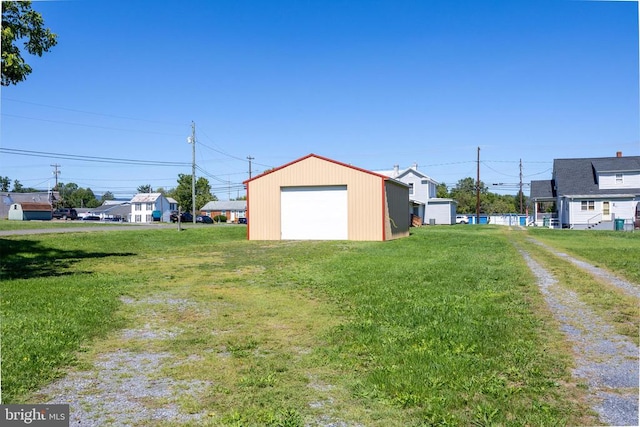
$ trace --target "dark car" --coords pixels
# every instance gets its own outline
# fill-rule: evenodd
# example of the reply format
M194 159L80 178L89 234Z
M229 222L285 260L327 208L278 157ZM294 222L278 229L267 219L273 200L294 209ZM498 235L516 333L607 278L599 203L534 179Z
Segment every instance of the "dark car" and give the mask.
M180 215L180 222L192 222L193 220L193 216L188 212L182 212ZM174 223L178 221L178 212L174 211L173 211L170 216L170 221Z
M247 224L247 218L245 217L241 218L238 218L238 223L241 224Z
M60 209L55 209L52 214L53 218L58 219L65 219L63 220L69 219L73 220L77 219L78 215L76 210L72 208L58 208Z
M199 223L213 224L213 220L211 217L207 216L197 216L196 218L196 222Z
M100 221L101 219L99 216L95 215L87 215L82 218L83 221Z

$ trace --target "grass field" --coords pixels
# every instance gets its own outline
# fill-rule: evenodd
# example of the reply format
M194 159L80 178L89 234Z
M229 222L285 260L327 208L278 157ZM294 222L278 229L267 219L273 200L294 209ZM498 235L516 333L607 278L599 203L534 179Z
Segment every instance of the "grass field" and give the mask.
M640 264L639 259L640 237L640 231L630 232L608 231L574 230L555 230L540 228L534 228L529 230L532 236L559 249L588 261L597 266L605 268L620 275L635 283L640 283Z
M155 322L178 333L153 343L153 349L195 359L194 363L167 367L162 373L174 378L202 380L210 384L199 398L183 398L183 410L209 413L211 425L300 425L325 417L352 425L589 425L597 422L581 402L582 389L570 379L570 355L545 307L530 272L511 244L508 230L498 227L429 227L413 229L411 237L389 242L248 242L242 226L211 226L178 231L174 229L114 231L95 237L83 233L1 238L2 403L29 402L33 392L69 368L90 369L93 356L117 348L140 350L141 342L123 339L116 331L150 322L148 314L122 302L122 297L142 302L163 299L193 302L187 310L154 310Z

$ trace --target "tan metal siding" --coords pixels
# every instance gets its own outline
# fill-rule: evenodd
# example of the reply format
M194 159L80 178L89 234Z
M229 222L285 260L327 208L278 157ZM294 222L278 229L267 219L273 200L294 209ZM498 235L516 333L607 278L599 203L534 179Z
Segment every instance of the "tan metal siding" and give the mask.
M386 181L385 185L386 201L386 218L387 216L385 238L388 240L409 236L410 219L409 198L409 189L405 186L399 184L392 181Z
M280 187L303 186L346 185L348 194L348 235L350 240L383 240L383 178L363 171L314 157L308 157L248 182L248 202L249 236L250 240L279 240L281 235L280 224Z

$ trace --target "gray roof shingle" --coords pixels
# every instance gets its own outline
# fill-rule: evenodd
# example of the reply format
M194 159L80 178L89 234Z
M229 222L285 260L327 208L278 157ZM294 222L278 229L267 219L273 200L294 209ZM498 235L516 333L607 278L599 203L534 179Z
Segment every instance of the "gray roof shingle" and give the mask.
M531 181L530 194L531 199L555 199L555 194L553 190L553 180L540 180L538 181Z
M564 159L554 159L553 175L557 194L561 196L568 195L602 195L626 193L633 193L640 194L640 188L634 189L600 189L597 182L597 172L619 172L640 171L640 156L634 156L630 157L592 158Z

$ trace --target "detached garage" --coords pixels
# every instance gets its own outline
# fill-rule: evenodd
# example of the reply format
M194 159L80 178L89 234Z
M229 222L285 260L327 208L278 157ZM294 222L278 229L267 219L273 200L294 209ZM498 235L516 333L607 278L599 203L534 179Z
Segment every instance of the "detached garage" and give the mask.
M313 154L299 159L246 181L247 197L248 239L253 240L349 240L380 241L409 236L409 189L407 185L385 176Z

